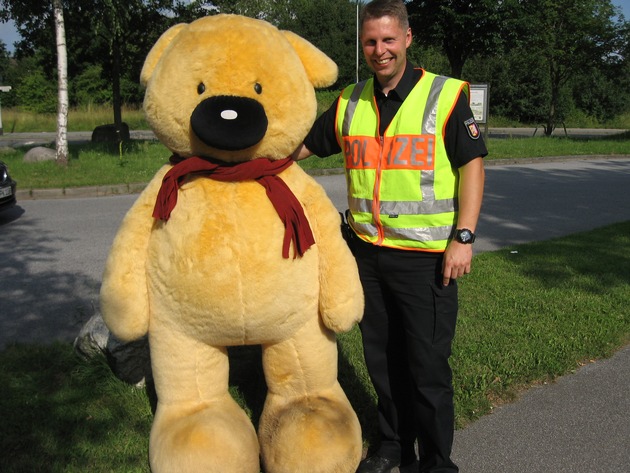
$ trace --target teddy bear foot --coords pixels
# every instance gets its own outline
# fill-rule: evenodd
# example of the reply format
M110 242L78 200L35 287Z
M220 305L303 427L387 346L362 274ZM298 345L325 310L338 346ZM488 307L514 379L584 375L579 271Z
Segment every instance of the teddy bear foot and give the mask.
M259 473L259 445L254 428L246 414L233 401L185 409L177 405L163 406L159 405L151 432L149 455L152 473L227 473Z
M262 414L259 432L259 436L265 473L294 473L298 472L321 473L354 473L360 461L362 450L362 440L360 424L355 413L345 398L319 396L303 398L284 405L270 415Z

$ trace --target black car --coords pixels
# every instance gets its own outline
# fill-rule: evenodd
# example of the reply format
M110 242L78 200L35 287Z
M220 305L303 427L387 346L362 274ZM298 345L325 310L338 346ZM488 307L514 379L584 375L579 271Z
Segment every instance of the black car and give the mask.
M6 164L0 160L0 211L10 208L16 204L16 183L10 176Z

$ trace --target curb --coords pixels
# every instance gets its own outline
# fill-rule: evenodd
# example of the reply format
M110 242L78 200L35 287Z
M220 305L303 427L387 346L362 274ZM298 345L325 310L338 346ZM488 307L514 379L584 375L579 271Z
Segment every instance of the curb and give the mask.
M100 197L117 195L138 194L146 187L147 183L133 183L128 184L101 186L75 187L51 189L25 189L16 191L16 197L18 201L23 200L54 199L69 198L96 197Z

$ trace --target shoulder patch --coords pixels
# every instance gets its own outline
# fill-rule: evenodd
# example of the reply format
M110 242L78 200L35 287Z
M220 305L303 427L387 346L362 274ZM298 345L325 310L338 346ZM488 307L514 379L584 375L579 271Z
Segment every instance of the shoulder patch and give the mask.
M480 136L480 131L478 126L474 118L472 117L467 120L464 123L465 126L471 139L477 140Z

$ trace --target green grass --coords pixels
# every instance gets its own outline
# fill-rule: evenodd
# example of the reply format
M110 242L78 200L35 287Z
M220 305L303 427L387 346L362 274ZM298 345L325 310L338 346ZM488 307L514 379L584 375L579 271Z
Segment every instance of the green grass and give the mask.
M54 132L57 128L57 114L40 114L21 110L17 108L2 108L2 122L4 132L9 133L36 132ZM83 107L70 109L68 113L68 131L93 131L97 126L114 122L113 108L109 106L97 105L92 105ZM140 130L149 129L142 110L137 107L123 107L121 112L123 121L129 125L130 129Z
M0 149L0 160L4 161L9 167L11 175L18 183L18 189L68 188L73 187L122 184L147 183L158 169L168 162L170 154L164 146L154 141L134 140L121 146L101 144L82 144L69 146L69 158L67 167L58 166L53 160L35 163L27 163L23 161L24 149L4 150Z
M103 357L97 357L87 362L81 361L74 355L70 346L62 344L48 346L16 346L2 352L0 412L3 416L3 432L0 442L4 453L0 459L0 472L133 472L148 471L144 464L148 447L148 433L152 420L152 413L145 392L128 386L114 378Z
M578 235L505 249L475 256L473 277L463 279L461 285L462 306L453 358L459 423L465 423L488 411L495 400L511 400L522 388L551 379L571 371L589 360L608 356L616 349L630 341L630 308L627 303L630 292L630 238L626 232L630 231L630 221Z
M607 357L630 340L630 221L576 235L489 252L474 256L473 273L460 281L460 314L452 357L457 421L460 428L490 411L494 405L511 401L528 386L551 381L561 375L570 373L591 360ZM3 434L0 438L0 471L8 473L28 471L65 472L147 472L148 437L152 418L152 404L147 390L134 388L113 377L102 357L86 361L74 355L70 344L55 344L47 346L14 345L0 352L0 415L3 420ZM374 440L374 394L365 370L359 330L340 335L340 380L360 418L367 444ZM256 422L261 410L265 391L258 347L231 349L231 392Z
M565 137L549 137L539 136L524 138L502 139L493 139L487 140L489 154L487 158L491 160L500 159L512 159L567 156L608 155L630 155L630 131L617 135L588 139Z

